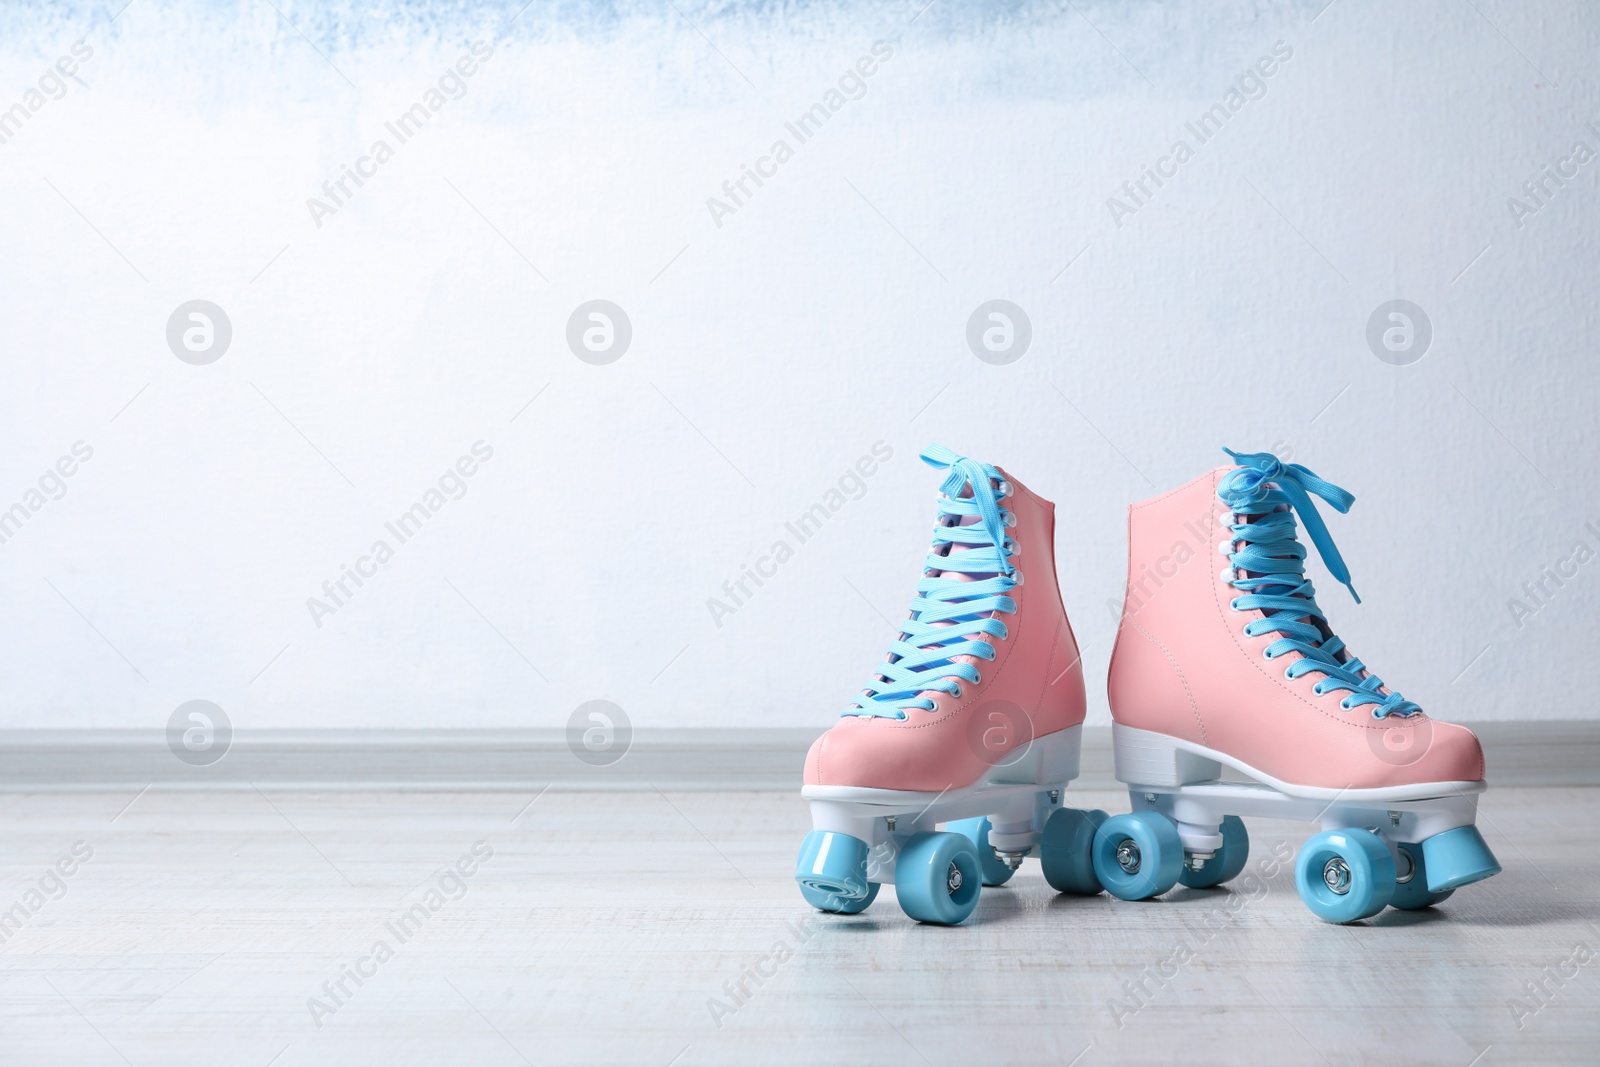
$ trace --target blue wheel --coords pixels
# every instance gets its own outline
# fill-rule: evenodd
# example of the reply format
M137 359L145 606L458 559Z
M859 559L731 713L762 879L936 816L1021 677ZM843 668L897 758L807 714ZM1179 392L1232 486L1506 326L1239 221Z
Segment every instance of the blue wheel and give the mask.
M1455 828L1430 837L1421 843L1430 892L1438 892L1454 889L1491 876L1502 871L1500 866L1475 826L1469 825Z
M1051 814L1041 834L1039 846L1039 853L1045 879L1057 892L1086 895L1098 894L1104 889L1094 869L1093 846L1096 832L1108 817L1104 811L1061 808Z
M822 910L851 914L864 910L876 894L877 886L867 880L866 866L868 847L865 842L847 834L812 830L804 840L798 858L795 877L806 900Z
M1315 835L1302 846L1296 865L1296 885L1302 899L1314 914L1330 923L1349 923L1375 915L1391 902L1396 888L1396 868L1388 848L1377 835L1361 829L1328 831Z
M900 905L908 916L921 922L954 925L966 919L975 908L981 887L982 871L977 851L971 840L963 834L947 832L919 832L911 837L899 854L896 866L895 884Z
M1224 818L1220 826L1223 843L1213 856L1198 870L1191 870L1186 864L1180 875L1179 882L1188 888L1211 888L1231 880L1242 871L1248 859L1249 845L1247 830L1239 817L1230 815Z
M947 831L961 834L972 841L978 854L982 871L983 886L999 886L1008 881L1016 871L999 859L988 840L991 823L988 818L980 816L947 824Z
M1099 828L1095 835L1092 856L1094 872L1107 892L1123 900L1140 900L1162 894L1176 885L1182 868L1183 850L1175 825L1165 816L1153 811L1140 811L1109 817Z
M1397 862L1397 884L1389 905L1402 910L1416 910L1429 907L1441 902L1453 894L1453 888L1434 893L1428 886L1426 865L1422 846L1418 844L1398 843L1399 855Z

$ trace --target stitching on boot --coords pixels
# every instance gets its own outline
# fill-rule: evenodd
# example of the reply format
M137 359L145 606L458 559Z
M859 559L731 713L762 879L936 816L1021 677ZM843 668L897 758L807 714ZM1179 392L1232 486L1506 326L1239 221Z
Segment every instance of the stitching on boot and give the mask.
M1052 684L1052 680L1056 677L1052 673L1056 659L1056 649L1060 644L1064 622L1064 616L1062 621L1058 622L1052 641L1052 649L1045 673L1047 677L1040 687L1034 699L1034 715L1037 716L1042 709L1045 694ZM1035 722L1035 737L1037 737L1037 726Z
M1155 638L1135 619L1130 617L1128 621L1137 631L1159 649L1177 675L1184 690L1201 736L1201 743L1209 747L1209 740L1194 697L1184 673L1175 658L1163 643Z

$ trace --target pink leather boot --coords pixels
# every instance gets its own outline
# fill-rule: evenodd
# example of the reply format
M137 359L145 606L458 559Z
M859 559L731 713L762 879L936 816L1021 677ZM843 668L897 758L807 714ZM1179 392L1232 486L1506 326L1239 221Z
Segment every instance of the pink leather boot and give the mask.
M1040 844L1047 877L1063 891L1098 892L1089 855L1094 829L1105 816L1061 807L1062 790L1077 773L1085 697L1079 653L1058 592L1053 549L1054 508L1001 470L935 445L921 453L925 463L948 472L940 493L933 540L908 618L885 660L832 728L814 742L805 761L803 795L810 803L814 827L801 848L796 877L807 900L825 912L856 913L868 907L882 883L893 883L903 911L922 922L960 923L976 906L980 884L998 885L1008 879L1033 847Z
M1242 871L1249 849L1241 814L1319 822L1322 830L1300 849L1295 878L1303 901L1321 919L1349 923L1388 907L1423 908L1500 869L1474 825L1477 795L1486 788L1482 750L1471 730L1430 718L1369 670L1334 634L1316 600L1296 519L1335 578L1350 587L1349 575L1312 501L1315 496L1343 514L1354 497L1297 464L1283 465L1270 453L1229 453L1239 465L1218 468L1177 489L1129 508L1129 585L1108 679L1117 777L1129 785L1134 813L1105 820L1094 841L1094 869L1108 891L1126 900L1155 896L1179 882L1192 887L1217 886ZM1224 765L1250 780L1248 785L1220 781Z

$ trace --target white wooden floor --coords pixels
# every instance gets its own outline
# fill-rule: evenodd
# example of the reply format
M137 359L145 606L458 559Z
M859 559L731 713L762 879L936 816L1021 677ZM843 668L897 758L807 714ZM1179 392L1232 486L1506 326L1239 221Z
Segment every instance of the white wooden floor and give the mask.
M1261 868L1307 836L1300 825L1253 822L1250 873L1229 891L1181 891L1147 904L1056 897L1030 861L1009 887L987 891L962 928L919 927L901 914L889 890L861 917L818 916L801 902L790 875L808 817L794 793L315 794L193 793L0 795L0 907L39 905L0 946L0 1063L85 1065L620 1064L875 1064L1395 1063L1594 1063L1600 1054L1600 789L1491 790L1479 823L1507 869L1428 913L1388 912L1358 928L1316 922L1295 896L1291 864ZM493 855L431 900L426 895L475 846ZM1127 811L1125 795L1075 791L1077 804ZM82 861L58 882L48 874L77 844ZM421 918L400 938L399 917L418 902ZM393 951L381 963L370 957L378 941Z

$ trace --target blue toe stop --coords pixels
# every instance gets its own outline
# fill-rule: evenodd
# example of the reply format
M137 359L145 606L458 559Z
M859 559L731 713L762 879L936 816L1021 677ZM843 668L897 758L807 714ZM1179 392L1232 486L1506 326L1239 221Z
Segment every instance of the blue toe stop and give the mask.
M802 884L826 894L836 895L844 900L859 900L868 894L867 864L868 848L865 843L849 835L835 832L812 830L804 840L797 863L796 880Z
M1422 842L1423 857L1429 890L1436 893L1457 888L1492 876L1502 869L1476 827L1469 825L1455 828L1436 835Z

